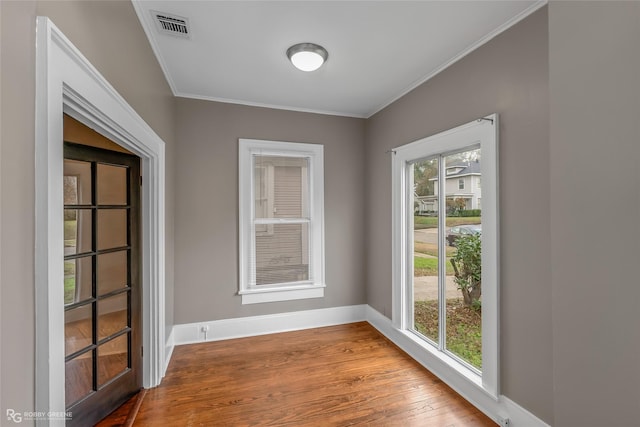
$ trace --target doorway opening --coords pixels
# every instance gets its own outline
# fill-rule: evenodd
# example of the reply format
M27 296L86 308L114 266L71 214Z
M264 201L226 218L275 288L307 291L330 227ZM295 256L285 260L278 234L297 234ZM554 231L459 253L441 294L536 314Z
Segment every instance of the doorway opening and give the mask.
M166 369L166 362L173 348L165 333L165 273L165 155L164 142L128 104L51 21L45 17L37 17L36 80L36 138L35 153L36 167L35 212L36 232L35 236L36 378L35 412L64 414L67 407L65 395L65 359L64 258L63 144L63 112L138 156L144 184L141 190L141 296L141 338L144 351L142 362L142 385L146 388L154 387L160 383ZM63 425L66 419L48 419L41 425Z

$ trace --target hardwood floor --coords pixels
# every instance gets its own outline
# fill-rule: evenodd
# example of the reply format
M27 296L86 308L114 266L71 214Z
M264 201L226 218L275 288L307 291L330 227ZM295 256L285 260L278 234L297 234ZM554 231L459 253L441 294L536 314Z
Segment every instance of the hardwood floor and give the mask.
M65 393L66 403L70 405L93 392L93 359L94 355L92 351L88 351L65 363ZM128 366L128 345L127 336L125 335L100 345L97 352L97 381L99 386L109 381L126 370ZM92 318L85 318L65 323L65 355L69 355L75 352L86 348L93 343ZM127 311L119 311L100 315L99 320L98 335L100 339L116 333L127 326Z
M380 334L367 322L262 336L176 347L166 376L159 387L148 390L133 426L284 426L343 426L347 425L420 426L496 426L492 421Z
M147 391L146 389L142 389L141 391L132 397L106 418L97 424L96 427L131 427L139 410L141 404L145 396Z

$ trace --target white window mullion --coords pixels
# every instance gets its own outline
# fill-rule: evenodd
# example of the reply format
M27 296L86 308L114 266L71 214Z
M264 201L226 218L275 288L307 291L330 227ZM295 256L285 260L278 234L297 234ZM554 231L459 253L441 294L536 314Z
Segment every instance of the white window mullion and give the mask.
M414 321L415 304L414 291L414 270L415 266L414 253L415 246L413 236L407 236L406 241L406 251L405 300L405 306L406 318L405 325L410 325L411 328L415 328ZM413 177L415 164L409 162L405 162L406 168L405 179L407 191L405 191L406 207L406 218L407 230L414 230L414 213L412 208L414 204L413 187L414 182Z
M257 225L268 225L289 224L307 224L311 223L311 218L257 218L252 221Z
M314 278L314 262L311 262L310 258L313 254L313 237L314 233L313 208L313 204L314 190L313 181L310 177L314 166L312 161L310 160L307 168L303 168L302 173L302 187L308 189L308 191L302 193L302 206L307 206L308 212L306 212L309 229L308 234L303 235L301 244L302 248L302 262L309 264L309 276ZM306 246L306 254L304 249Z
M446 190L445 163L444 156L438 155L438 228L437 234L438 250L438 305L439 309L438 320L439 332L438 349L443 352L446 347L446 261L447 263L445 238L446 230Z
M247 288L255 288L257 284L256 273L256 267L257 263L256 258L256 240L257 236L256 229L255 225L251 225L251 246L247 262L248 274L247 281L248 279Z

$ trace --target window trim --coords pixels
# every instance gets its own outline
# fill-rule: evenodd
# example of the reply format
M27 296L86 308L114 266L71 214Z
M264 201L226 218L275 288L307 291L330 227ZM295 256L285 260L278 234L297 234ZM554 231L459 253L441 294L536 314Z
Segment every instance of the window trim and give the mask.
M492 115L413 142L394 149L392 160L392 324L400 332L422 347L427 353L446 364L449 374L481 387L483 391L494 399L499 396L499 257L498 150L498 114ZM407 303L409 278L412 272L408 271L408 257L412 256L411 251L411 242L407 237L413 210L410 200L408 169L411 161L466 148L478 143L482 151L483 201L482 239L483 249L482 265L483 281L482 351L483 355L482 374L475 372L425 341L420 340L409 328Z
M324 178L323 145L317 144L248 139L239 139L239 289L237 294L241 296L242 304L248 304L324 297L325 280L324 263ZM309 281L267 285L252 286L250 279L250 260L254 253L253 235L251 229L255 209L254 196L254 171L252 159L255 154L274 156L309 158L308 186L309 190L309 227L310 253L309 266L313 274ZM287 223L287 219L281 219L280 222Z

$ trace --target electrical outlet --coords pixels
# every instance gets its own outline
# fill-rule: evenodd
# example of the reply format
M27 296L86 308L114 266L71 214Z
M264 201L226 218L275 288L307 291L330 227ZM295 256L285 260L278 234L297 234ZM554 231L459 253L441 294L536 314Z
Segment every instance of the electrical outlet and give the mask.
M209 328L209 326L207 325L201 325L200 330L203 333L204 337L204 341L207 341L207 335Z
M500 416L498 418L498 423L500 427L509 427L511 426L509 418Z

